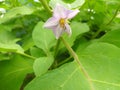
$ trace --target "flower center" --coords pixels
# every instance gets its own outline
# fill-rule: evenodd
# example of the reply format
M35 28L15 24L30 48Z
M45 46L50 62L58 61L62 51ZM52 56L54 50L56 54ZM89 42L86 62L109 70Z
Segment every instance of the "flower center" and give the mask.
M65 28L65 19L61 18L59 21L60 26L63 28Z

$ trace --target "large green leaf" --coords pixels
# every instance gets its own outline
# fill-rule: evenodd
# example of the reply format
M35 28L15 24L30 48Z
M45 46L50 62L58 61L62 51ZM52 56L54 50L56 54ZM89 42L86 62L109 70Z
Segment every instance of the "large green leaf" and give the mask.
M66 64L61 67L46 74L40 77L35 78L25 89L26 90L89 90L89 86L85 78L81 72L79 67L78 66L75 62L70 63Z
M102 43L98 42L100 43L94 43L88 46L83 52L84 53L80 53L80 51L77 52L79 56L80 60L82 63L84 67L90 76L95 88L95 90L119 90L120 88L120 69L119 71L120 65L119 66L120 62L120 48L117 47L111 44L106 43Z
M13 59L9 60L1 61L0 64L0 90L20 90L20 88L26 75L28 74L26 73L30 73L34 70L32 70L32 65L33 61L30 59L20 56L15 56Z
M111 44L105 43L97 43L99 42L89 45L82 53L78 52L77 52L79 56L81 62L84 68L90 77L91 81L91 84L93 84L94 90L108 90L106 89L113 90L119 90L120 88L120 69L119 71L120 65L120 48L117 47ZM88 81L85 79L87 79L83 73L81 71L78 64L74 62L72 62L64 65L57 69L49 72L46 74L40 77L35 78L31 83L29 83L25 89L26 90L91 90Z
M119 47L120 47L120 30L115 30L111 31L107 33L101 38L100 39L99 41L104 42L110 43L115 45Z
M53 34L52 30L48 30L43 28L44 23L42 22L38 22L38 24L36 25L32 34L32 36L36 46L40 48L45 52L47 53L45 54L47 54L52 46L56 44L55 37Z
M46 72L47 72L49 68L52 64L54 60L52 56L48 56L50 57L41 57L36 60L35 61L33 65L33 68L36 76L40 76Z
M3 18L0 18L0 24L10 20L19 16L28 15L32 14L34 10L26 6L22 6L20 7L16 7L7 12Z

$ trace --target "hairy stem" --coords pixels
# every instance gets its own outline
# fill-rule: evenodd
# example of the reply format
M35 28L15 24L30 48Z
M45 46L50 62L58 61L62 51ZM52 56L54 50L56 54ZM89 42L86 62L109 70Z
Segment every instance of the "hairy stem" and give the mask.
M51 14L52 14L52 12L46 0L39 0L47 11Z
M85 75L90 85L91 90L94 90L94 88L92 84L92 82L89 75L88 74L82 65L77 55L70 46L64 39L65 38L60 37L62 38L60 38L66 47L69 52L73 57L75 61L76 61L84 75Z

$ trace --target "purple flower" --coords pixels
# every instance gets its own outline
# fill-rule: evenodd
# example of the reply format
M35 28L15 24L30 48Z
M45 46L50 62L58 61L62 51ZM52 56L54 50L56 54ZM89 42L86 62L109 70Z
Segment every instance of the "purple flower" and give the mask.
M57 39L61 36L63 32L65 32L69 35L73 34L72 33L71 28L68 23L68 19L70 19L74 17L79 11L80 10L69 10L65 8L59 4L57 4L55 8L53 10L53 16L47 20L45 24L44 25L45 28L52 29L55 35L56 39Z

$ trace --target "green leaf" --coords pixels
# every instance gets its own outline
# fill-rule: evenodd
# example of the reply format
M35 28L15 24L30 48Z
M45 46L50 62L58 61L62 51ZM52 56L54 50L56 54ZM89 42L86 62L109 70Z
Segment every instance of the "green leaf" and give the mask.
M36 60L35 61L33 65L33 68L36 76L40 76L48 71L49 68L52 64L54 60L52 56L48 56L50 57L41 57Z
M43 22L39 22L35 27L32 34L33 39L36 46L40 48L41 48L47 55L51 47L53 47L56 43L55 36L53 34L52 30L48 30L43 28L43 24L45 24Z
M16 44L17 43L15 42L19 40L15 38L12 33L8 31L0 30L0 51L12 52L16 52L19 53L24 54L24 50L22 49L20 45Z
M76 0L68 0L70 1L66 0L61 0L67 3L71 3L75 1Z
M31 36L24 38L23 42L24 42L22 45L22 46L25 51L29 49L30 49L30 47L34 46L34 44L33 40Z
M9 24L6 25L0 24L0 32L2 30L11 31L13 29L13 25L9 25Z
M113 44L119 47L120 47L120 30L112 30L114 31L110 31L103 36L103 37L98 40L98 41L103 42L105 42Z
M103 0L109 5L110 4L115 5L116 4L120 4L119 0Z
M71 5L70 3L71 7L71 8L75 8L80 7L85 3L85 0L75 0Z
M22 6L20 7L16 7L7 12L3 18L0 18L0 24L10 20L19 16L28 15L32 14L34 10L26 6Z
M79 56L81 62L84 68L90 77L92 83L94 88L94 90L107 90L105 89L114 90L119 90L120 88L120 77L119 79L120 73L120 69L119 71L120 65L120 48L117 47L111 44L105 43L97 43L99 42L89 45L82 53L78 52L77 52ZM78 64L74 61L71 63L66 64L55 70L53 70L39 77L36 77L33 81L29 83L25 89L26 90L91 90L88 81L85 79L87 79L85 76L81 71Z
M108 90L106 89L113 90L119 90L120 88L120 69L119 71L120 65L119 66L120 62L120 48L116 47L115 45L106 43L102 43L98 42L99 43L94 43L90 45L81 53L80 51L78 52L77 52L79 56L81 62L86 70L90 76L95 88L95 90Z
M10 60L0 61L0 89L3 90L20 90L20 86L21 86L25 77L27 73L29 73L33 72L32 67L32 65L33 61L27 58L20 56L16 55L15 57Z
M9 53L0 53L0 61L5 60L9 60L10 58Z
M67 35L64 36L64 37L66 40L70 45L71 47L74 43L74 41L75 41L77 36L84 33L89 31L89 26L85 23L75 22L75 21L71 23L72 35L70 37Z
M0 51L11 52L15 52L20 54L24 54L24 50L18 45L14 43L12 44L13 43L8 43L6 44L0 43Z
M95 42L96 41L91 40L91 41L86 40L86 38L79 38L79 43L78 40L76 40L74 46L73 47L76 52L83 52L85 48L86 50L86 46L87 47L91 44Z
M81 7L85 2L85 0L76 0L72 3L69 4L64 2L63 0L50 0L49 4L53 9L55 7L58 2L60 4L71 9L74 8Z
M35 47L31 47L30 50L31 55L38 58L41 57L46 56L46 55L42 49Z
M78 66L75 62L70 63L66 64L59 68L55 70L51 71L44 75L40 77L36 77L31 83L29 83L25 89L26 90L90 90L90 89L87 82L85 78L81 72L79 67Z

